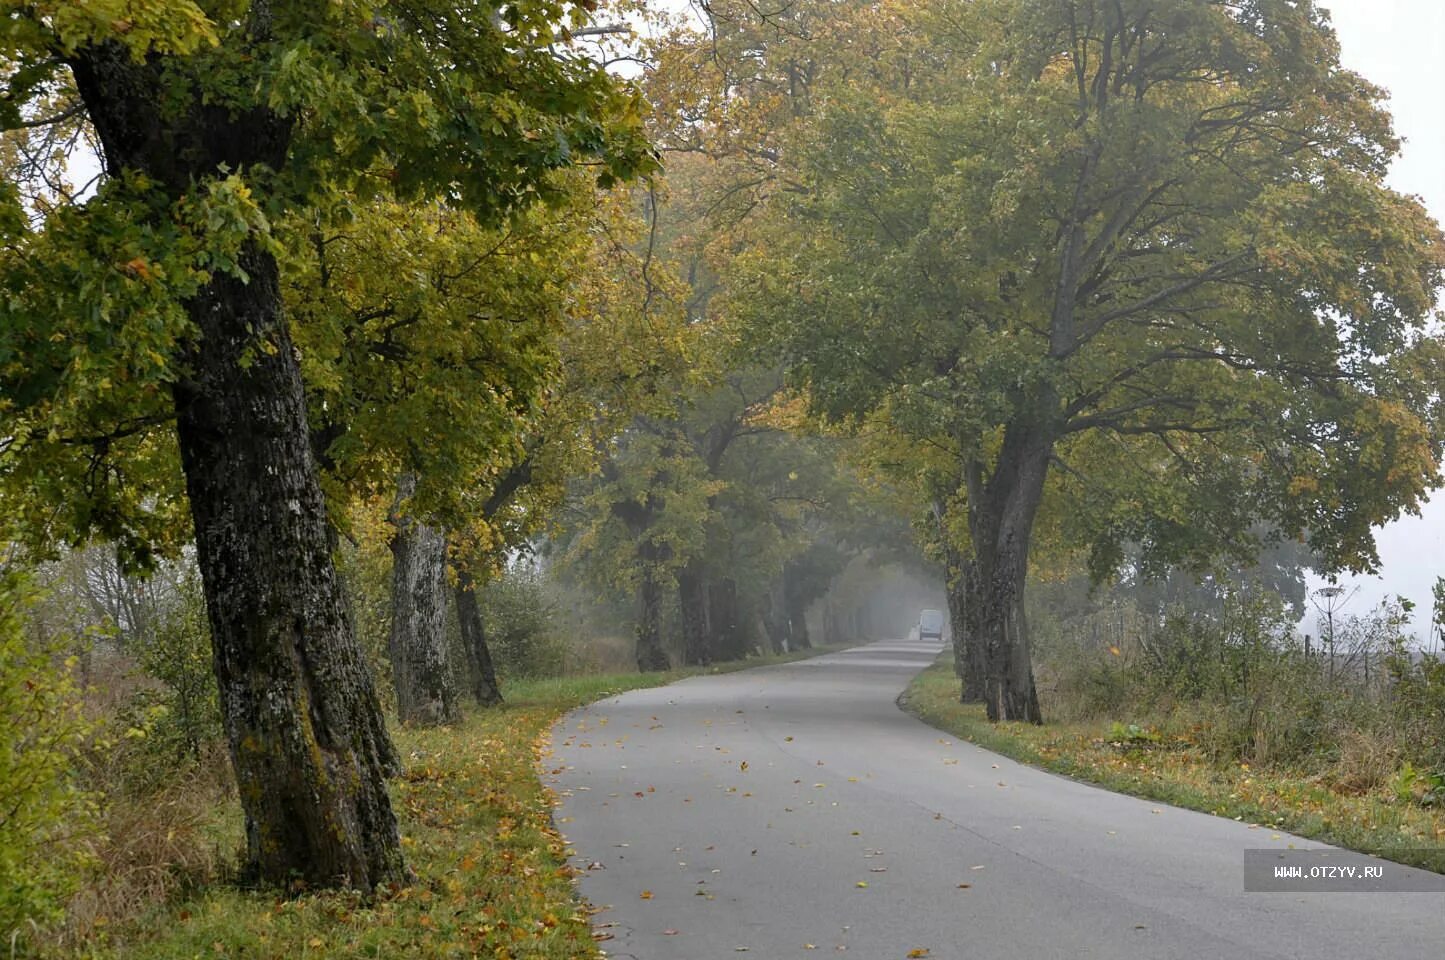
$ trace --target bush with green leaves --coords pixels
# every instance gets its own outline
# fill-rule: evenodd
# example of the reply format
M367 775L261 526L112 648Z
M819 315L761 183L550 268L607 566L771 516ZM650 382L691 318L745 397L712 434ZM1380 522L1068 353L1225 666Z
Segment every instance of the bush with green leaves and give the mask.
M158 689L140 691L128 710L144 720L131 726L144 732L152 751L171 759L187 757L198 762L207 748L220 740L222 733L207 614L198 574L192 569L181 576L172 597L152 628L135 635L128 646L143 671L163 685Z
M59 644L34 645L26 640L25 612L36 600L36 592L19 572L0 572L0 937L6 950L19 954L35 929L60 918L67 898L81 879L88 858L85 838L95 812L92 798L78 786L73 774L78 755L91 730L79 709L78 690L72 675L74 660L58 658Z
M1396 727L1410 759L1427 768L1445 775L1445 660L1434 654L1414 654L1400 643L1386 661L1391 681L1391 704Z
M539 576L530 570L511 569L499 578L487 584L481 593L480 604L492 656L499 674L510 679L557 676L563 672L566 664L567 646L555 628L556 611Z

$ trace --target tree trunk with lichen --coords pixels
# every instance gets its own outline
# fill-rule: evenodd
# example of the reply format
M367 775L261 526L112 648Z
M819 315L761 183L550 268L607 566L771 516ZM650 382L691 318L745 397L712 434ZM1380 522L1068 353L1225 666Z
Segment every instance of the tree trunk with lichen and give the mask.
M250 281L216 277L191 307L201 336L190 352L190 377L174 386L179 443L195 527L197 551L211 629L222 714L246 819L248 869L262 883L368 888L404 877L399 837L385 785L386 775L400 771L364 658L354 637L328 546L325 506L309 444L299 369L281 314L277 267L271 256L249 244L241 259Z
M446 580L447 547L443 531L407 515L407 502L415 492L416 476L407 473L398 481L397 502L392 512L393 604L389 644L399 721L409 725L432 726L454 722L458 716L457 693L446 634L447 585Z
M1052 446L1048 422L1041 417L1039 421L1015 423L1007 430L992 474L985 485L974 470L968 495L971 558L963 564L961 605L967 633L963 697L968 698L975 677L981 677L981 694L989 720L1043 722L1031 664L1030 642L1024 608L1024 592L1032 527L1042 498ZM1050 394L1045 394L1039 408L1048 411Z
M691 563L678 572L678 595L683 637L683 663L690 665L708 665L714 660L713 633L709 620L709 584L701 572Z
M352 632L328 543L326 510L310 440L300 370L284 316L278 265L256 236L242 241L233 273L215 273L186 306L197 333L183 351L172 393L177 419L177 438L193 518L223 719L246 823L247 873L255 881L276 885L371 887L406 879L397 827L384 779L399 769L365 660ZM221 168L246 176L257 166L282 169L290 140L291 120L261 108L239 112L201 102L182 110L158 60L137 60L119 43L104 41L66 56L111 176L140 171L155 188L157 217Z
M636 658L639 670L643 672L666 671L671 665L662 640L662 612L661 608L663 592L657 578L655 567L645 556L637 593L638 613L636 629Z

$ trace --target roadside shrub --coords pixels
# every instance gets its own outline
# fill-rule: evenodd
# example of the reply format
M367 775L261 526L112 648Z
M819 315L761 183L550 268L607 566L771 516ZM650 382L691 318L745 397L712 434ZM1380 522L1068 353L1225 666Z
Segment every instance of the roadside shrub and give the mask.
M1433 654L1414 654L1401 643L1396 643L1385 663L1391 680L1391 702L1394 724L1408 759L1426 768L1445 772L1445 662Z
M557 676L563 672L568 648L555 628L556 613L554 605L549 601L539 577L530 571L510 570L500 578L485 585L479 599L490 650L499 674L509 678L532 678Z
M0 574L0 934L5 949L19 954L35 929L60 919L66 900L77 887L89 858L86 840L93 813L92 798L77 786L73 774L75 762L90 729L79 710L78 693L72 675L74 658L58 661L53 643L40 648L26 642L24 614L37 595L18 572Z
M161 688L139 690L127 710L130 729L142 730L153 758L164 761L188 758L197 763L222 735L210 636L204 599L198 575L193 571L180 578L172 603L161 614L152 628L132 638L131 650L143 672L161 683Z

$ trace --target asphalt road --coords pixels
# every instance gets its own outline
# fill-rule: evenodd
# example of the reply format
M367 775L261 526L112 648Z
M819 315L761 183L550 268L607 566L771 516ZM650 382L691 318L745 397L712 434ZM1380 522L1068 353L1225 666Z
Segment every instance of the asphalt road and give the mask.
M1112 793L1032 769L949 737L903 714L894 703L912 675L935 659L939 645L887 641L797 663L688 680L603 701L568 717L554 730L553 786L562 799L556 816L584 871L580 893L601 909L595 919L611 957L641 960L717 960L747 955L775 960L841 955L860 960L968 960L1284 958L1378 960L1445 957L1445 893L1244 893L1243 849L1321 846L1289 835Z

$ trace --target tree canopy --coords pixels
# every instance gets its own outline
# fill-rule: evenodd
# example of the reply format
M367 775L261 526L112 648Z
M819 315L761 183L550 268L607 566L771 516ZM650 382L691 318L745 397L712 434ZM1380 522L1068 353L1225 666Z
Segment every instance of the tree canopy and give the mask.
M1056 513L1061 537L1088 554L1096 577L1111 574L1132 544L1146 564L1193 565L1258 548L1258 531L1306 539L1328 568L1369 568L1375 561L1371 527L1413 509L1438 481L1440 344L1427 326L1445 264L1439 231L1417 202L1384 186L1385 167L1398 148L1378 89L1342 67L1327 18L1310 4L1003 2L911 5L875 70L835 71L782 165L795 188L772 195L765 238L735 263L730 299L766 343L786 351L794 376L818 408L834 416L880 416L918 442L953 452L926 480L970 569L954 572L984 620L955 633L985 639L979 663L992 714L1037 719L1018 593L1040 511Z

